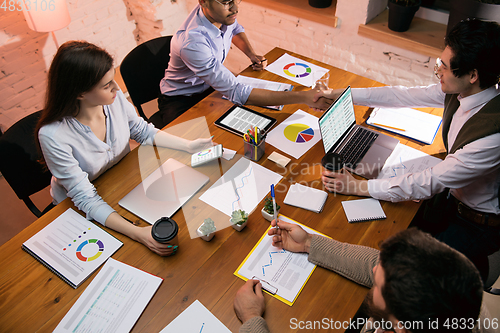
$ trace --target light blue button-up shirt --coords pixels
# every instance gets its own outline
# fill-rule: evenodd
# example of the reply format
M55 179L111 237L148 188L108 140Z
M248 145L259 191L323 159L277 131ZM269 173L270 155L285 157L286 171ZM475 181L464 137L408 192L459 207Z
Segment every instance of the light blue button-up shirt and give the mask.
M67 117L61 120L43 126L39 132L39 140L46 163L53 176L51 182L51 193L54 203L58 204L67 197L71 198L77 208L86 213L88 218L104 224L107 218L114 210L98 194L94 186L91 182L122 159L130 151L129 140L133 139L142 144L152 144L154 137L158 130L138 116L133 106L125 98L122 92L118 90L116 100L110 105L104 106L104 111L106 118L106 142L102 141L95 136L90 127L82 124L75 117Z
M239 83L236 78L223 64L231 45L232 37L244 31L243 27L236 22L228 26L222 25L220 30L206 18L199 4L189 15L185 21L172 38L170 60L169 65L165 72L165 76L160 83L160 88L162 93L169 96L180 95L190 95L203 92L211 86L229 98L233 103L242 105L246 103L252 89L250 86Z

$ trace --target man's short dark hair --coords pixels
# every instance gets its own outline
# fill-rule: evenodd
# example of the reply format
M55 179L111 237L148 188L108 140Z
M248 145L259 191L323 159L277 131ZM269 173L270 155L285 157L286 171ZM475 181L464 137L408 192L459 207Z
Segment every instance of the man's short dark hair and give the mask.
M500 61L497 60L500 53L500 25L496 22L490 22L473 19L468 19L458 23L449 33L445 39L445 45L451 48L454 54L450 62L450 67L456 77L460 77L477 68L481 89L486 89L500 82Z
M482 303L483 287L481 278L475 266L462 254L418 229L412 228L401 232L381 243L380 263L385 273L385 282L381 289L383 297L386 303L387 310L403 323L410 323L423 322L423 329L418 329L414 324L410 330L414 332L436 332L443 331L464 332L470 331L470 326L463 330L452 325L453 321L467 320L467 326L473 325L478 317ZM439 324L439 329L429 328L429 323L437 320ZM443 326L448 318L449 328Z

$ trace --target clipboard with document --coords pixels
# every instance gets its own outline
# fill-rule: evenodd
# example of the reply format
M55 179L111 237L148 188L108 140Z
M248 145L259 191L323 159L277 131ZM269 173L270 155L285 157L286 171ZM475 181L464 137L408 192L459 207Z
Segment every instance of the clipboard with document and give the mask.
M308 261L308 253L296 253L288 251L272 246L272 237L267 235L270 226L234 273L237 276L246 281L249 279L256 279L260 280L264 291L288 305L292 306L295 301L315 269L316 265ZM280 214L278 217L281 221L300 225L307 233L322 235L322 234L300 223Z

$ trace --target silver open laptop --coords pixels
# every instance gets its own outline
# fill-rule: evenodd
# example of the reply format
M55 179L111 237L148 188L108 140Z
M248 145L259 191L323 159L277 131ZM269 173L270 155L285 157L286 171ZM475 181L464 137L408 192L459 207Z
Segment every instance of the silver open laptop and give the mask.
M326 154L333 152L340 154L343 158L345 164L345 168L368 179L372 179L377 177L385 162L396 146L399 140L378 132L356 125L356 121L350 85L342 93L331 105L324 113L319 120L319 125Z
M163 217L170 217L198 191L209 181L209 177L194 169L181 163L174 159L170 158L123 198L119 201L119 205L151 224Z

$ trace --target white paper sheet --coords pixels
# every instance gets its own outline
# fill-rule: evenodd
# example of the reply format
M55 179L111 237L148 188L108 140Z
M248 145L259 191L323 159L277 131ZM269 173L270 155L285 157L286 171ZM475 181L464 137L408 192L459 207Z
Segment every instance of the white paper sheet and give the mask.
M196 300L187 308L167 326L159 333L178 333L182 332L203 333L230 333L232 332L216 318L202 303Z
M161 283L163 279L110 258L87 288L78 299L53 332L129 332L133 327Z
M441 117L410 108L375 108L366 122L367 124L405 136L427 144L432 144L438 130L442 121Z
M75 288L81 284L85 279L101 265L118 249L123 245L123 243L70 208L48 225L24 243L22 247L36 257L46 266Z
M250 279L254 276L266 282L270 285L278 289L276 294L292 304L305 284L307 280L316 266L308 261L308 254L304 253L294 253L272 246L272 237L267 235L267 230L265 236L238 271L240 275ZM280 214L279 219L286 222L296 224L296 222ZM314 234L319 234L319 233L305 226L301 226L309 233Z
M265 196L269 193L271 184L277 184L282 178L282 176L245 158L241 158L235 164L204 193L200 197L201 200L229 216L234 210L241 209L250 214Z
M267 66L265 69L275 74L303 85L308 87L312 87L314 83L314 77L319 77L312 74L317 73L327 73L329 70L285 53L285 54L275 61Z
M268 133L266 140L266 143L270 144L284 152L298 159L317 143L321 140L321 134L319 128L318 118L304 111L299 109Z
M237 151L226 148L223 148L223 153L222 157L226 160L230 160L235 157L236 152Z
M377 178L379 179L386 178L391 178L407 174L408 173L416 173L436 165L443 160L440 159L400 143L398 143L396 147L387 160Z

